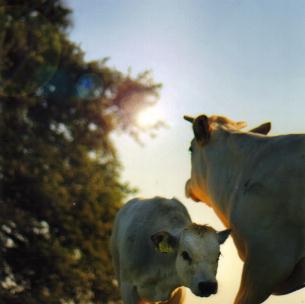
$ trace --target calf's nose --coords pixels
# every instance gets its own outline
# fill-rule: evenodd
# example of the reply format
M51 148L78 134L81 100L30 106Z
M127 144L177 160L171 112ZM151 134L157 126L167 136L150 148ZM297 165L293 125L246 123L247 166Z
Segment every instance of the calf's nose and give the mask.
M211 295L212 294L216 294L217 292L218 286L217 282L212 282L206 281L208 282L199 282L198 287L199 291L201 295L202 296L207 297Z

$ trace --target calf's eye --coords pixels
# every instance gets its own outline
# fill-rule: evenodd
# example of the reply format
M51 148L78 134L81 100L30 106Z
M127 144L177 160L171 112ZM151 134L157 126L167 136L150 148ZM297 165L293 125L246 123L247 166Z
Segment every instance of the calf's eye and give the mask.
M187 261L189 262L193 261L192 260L189 254L185 251L184 250L181 254L182 258Z

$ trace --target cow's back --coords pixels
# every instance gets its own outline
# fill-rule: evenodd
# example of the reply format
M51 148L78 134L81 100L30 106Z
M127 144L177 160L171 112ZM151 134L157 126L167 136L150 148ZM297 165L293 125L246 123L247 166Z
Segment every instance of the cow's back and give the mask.
M150 238L150 236L159 231L168 231L173 234L177 234L187 225L192 221L186 209L177 199L167 200L160 197L156 197L148 200L134 199L125 204L120 210L117 215L115 221L112 238L112 253L117 256L117 262L120 266L120 276L126 279L131 279L146 276L153 273L158 273L158 268L161 269L174 265L173 255L165 255L156 251Z
M252 165L255 172L261 176L259 176L262 180L268 176L276 180L283 179L287 182L292 179L292 180L297 181L301 178L305 178L305 135L301 134L287 135L270 137L265 139L264 144L257 154L253 151L254 156Z

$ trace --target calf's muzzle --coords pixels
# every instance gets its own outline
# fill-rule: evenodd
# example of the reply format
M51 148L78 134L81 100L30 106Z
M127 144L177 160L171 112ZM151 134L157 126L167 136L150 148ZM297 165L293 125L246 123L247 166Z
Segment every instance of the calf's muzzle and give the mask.
M205 297L207 297L211 295L212 294L216 294L218 289L218 285L217 282L211 282L207 281L209 282L199 282L198 287L200 294L200 296Z

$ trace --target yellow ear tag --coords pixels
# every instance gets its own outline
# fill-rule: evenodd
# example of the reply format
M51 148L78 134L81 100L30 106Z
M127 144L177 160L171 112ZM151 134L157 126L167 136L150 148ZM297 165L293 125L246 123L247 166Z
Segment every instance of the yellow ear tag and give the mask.
M161 241L159 244L159 251L162 253L170 253L174 251L172 247L169 246L167 242Z

